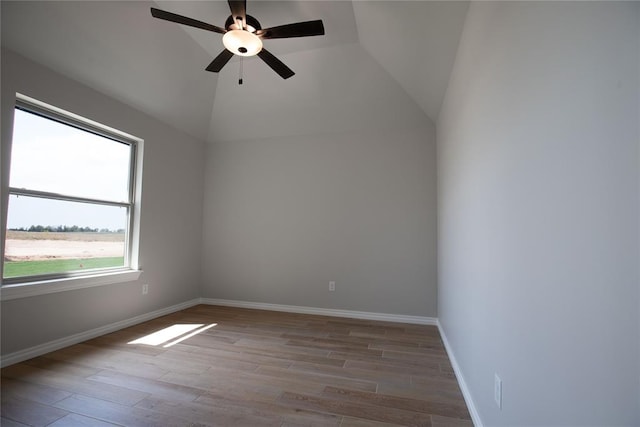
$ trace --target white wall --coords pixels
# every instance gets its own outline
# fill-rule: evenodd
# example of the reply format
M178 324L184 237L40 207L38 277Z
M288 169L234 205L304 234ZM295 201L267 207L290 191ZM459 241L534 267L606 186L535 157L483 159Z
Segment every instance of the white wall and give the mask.
M432 124L420 107L358 42L343 45L297 52L278 57L294 70L304 69L310 65L314 72L300 72L292 78L284 80L271 71L259 60L248 61L245 65L246 79L243 85L238 85L236 72L219 74L212 114L209 140L214 142L255 140L273 137L298 135L302 136L365 130L413 128L425 122ZM252 79L257 72L262 79Z
M218 143L208 146L205 201L203 296L237 300L421 316L436 316L435 134L433 126L427 123L424 127L389 131L357 131ZM329 280L336 280L336 292L328 292Z
M199 296L204 152L204 143L177 131L140 112L38 65L10 51L2 49L2 183L3 193L7 189L15 92L18 92L144 139L144 154L140 256L140 263L144 272L138 282L125 283L6 301L2 301L2 351L3 355L180 303ZM149 283L149 295L141 296L141 283ZM6 214L6 202L2 212Z
M640 3L587 2L479 2L471 4L450 83L437 126L438 159L439 317L484 426L541 425L639 425L639 217L639 83ZM503 408L500 412L493 400L494 372L503 380Z

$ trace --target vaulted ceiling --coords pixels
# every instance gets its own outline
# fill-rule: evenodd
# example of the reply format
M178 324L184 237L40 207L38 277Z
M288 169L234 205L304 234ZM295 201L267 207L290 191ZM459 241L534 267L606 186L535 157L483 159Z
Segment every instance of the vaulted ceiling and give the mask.
M258 19L265 28L294 22L319 19L324 21L326 35L308 38L267 40L264 46L297 73L294 77L284 81L257 57L244 59L244 85L238 85L239 61L235 56L219 74L207 72L205 68L223 48L220 35L152 18L148 9L155 7L221 26L229 14L227 1L41 1L1 1L2 45L50 68L203 140L237 140L403 125L420 122L426 116L435 121L447 86L469 2L445 1L248 1L246 12Z

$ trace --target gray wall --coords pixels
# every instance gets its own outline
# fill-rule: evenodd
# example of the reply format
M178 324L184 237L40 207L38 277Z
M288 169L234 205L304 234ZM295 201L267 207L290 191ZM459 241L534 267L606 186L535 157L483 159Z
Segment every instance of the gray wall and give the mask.
M358 43L324 49L335 61L320 74L302 73L289 80L261 87L257 98L248 103L232 74L220 75L206 156L203 239L203 297L417 316L437 316L435 126L397 82ZM282 58L295 69L297 61L314 61L314 50ZM336 292L328 292L328 281L336 280ZM323 87L320 95L314 88Z
M215 143L208 146L205 197L203 296L215 298L422 316L436 316L436 274L435 131L429 120L424 116L425 125L400 129L354 131ZM336 280L336 292L328 292L329 280Z
M639 425L639 175L639 83L640 3L560 3L480 2L471 4L445 101L437 125L438 160L439 318L485 426L545 425ZM503 380L503 408L500 412L493 400L494 372Z
M6 301L1 305L2 335L2 355L183 302L199 296L204 152L204 143L176 131L142 113L38 65L12 52L2 49L2 187L6 191L10 154L11 126L16 91L144 139L144 154L140 256L140 263L144 272L139 281ZM149 295L141 295L141 283L149 283Z

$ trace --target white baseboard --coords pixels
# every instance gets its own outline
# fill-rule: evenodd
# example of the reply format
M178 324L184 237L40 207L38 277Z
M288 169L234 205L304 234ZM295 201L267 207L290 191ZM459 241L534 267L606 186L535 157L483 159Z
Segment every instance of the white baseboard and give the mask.
M299 306L285 305L243 301L206 298L201 298L200 303L204 304L265 310L305 314L310 314L327 316L392 322L427 325L437 325L437 319L432 317L393 314L333 309Z
M130 318L100 327L79 333L12 353L3 356L0 362L0 366L3 367L13 364L35 357L72 345L106 334L140 323L181 310L191 307L200 303L200 299L197 298L192 300Z
M469 389L467 385L459 365L458 364L452 349L448 341L445 333L439 321L437 321L438 329L446 350L460 387L474 425L476 427L483 427L483 424L473 400Z

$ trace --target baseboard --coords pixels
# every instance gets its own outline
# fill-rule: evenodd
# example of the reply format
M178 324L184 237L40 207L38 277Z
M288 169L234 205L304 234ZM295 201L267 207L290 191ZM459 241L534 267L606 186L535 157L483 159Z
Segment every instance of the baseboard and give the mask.
M445 333L439 321L437 321L437 326L452 366L469 412L475 427L483 427L483 424L473 400L469 389L467 385L459 365L458 364L452 349L449 343Z
M432 317L393 314L357 311L298 306L274 304L232 300L205 298L201 298L200 303L204 304L265 310L305 314L310 314L327 316L392 322L427 325L437 325L437 319Z
M35 357L72 345L106 334L140 323L181 310L191 307L200 303L200 299L197 298L192 300L130 318L100 327L79 333L22 350L3 356L0 361L0 366L3 367L13 364Z

